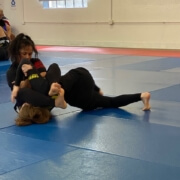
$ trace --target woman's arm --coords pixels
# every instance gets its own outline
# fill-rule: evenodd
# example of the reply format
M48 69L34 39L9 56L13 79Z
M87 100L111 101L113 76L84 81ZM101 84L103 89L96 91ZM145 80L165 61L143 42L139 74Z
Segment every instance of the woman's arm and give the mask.
M25 65L26 65L26 70L27 72L27 66L29 70L30 67L30 69L33 68L33 67L30 61L26 59L23 59L18 66L16 71L15 82L13 86L13 88L11 94L11 101L14 102L15 102L15 98L17 97L18 92L20 88L20 86L19 88L20 84L26 75L26 72L24 73L22 70L22 66Z
M32 69L32 65L30 61L26 59L23 59L19 64L17 70L16 71L15 84L13 85L18 86L20 86L21 81L24 79L25 75L23 71L22 70L22 66L25 64L30 65Z
M9 40L11 40L11 29L10 25L9 25L5 23L6 29L5 33Z
M6 73L6 77L9 88L10 86L11 92L12 90L15 82L16 72L16 68L13 66L11 66Z

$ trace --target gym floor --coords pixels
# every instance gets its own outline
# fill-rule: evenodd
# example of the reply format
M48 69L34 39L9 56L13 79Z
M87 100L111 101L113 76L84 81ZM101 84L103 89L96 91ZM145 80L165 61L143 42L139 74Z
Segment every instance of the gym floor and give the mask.
M58 63L63 74L69 70L81 66L87 68L93 76L97 85L101 88L105 95L112 96L129 93L136 93L146 91L151 92L151 111L145 112L141 110L143 106L142 102L135 103L121 108L113 109L99 109L87 112L83 112L77 108L68 106L64 111L55 107L52 111L53 117L49 123L40 125L36 124L23 127L16 127L14 121L16 114L10 101L10 88L7 86L5 73L10 64L9 60L0 62L0 173L0 180L66 180L172 180L180 180L180 98L179 94L180 90L180 52L176 51L154 50L123 49L113 48L93 48L42 46L37 46L39 53L39 57L47 67L54 62Z

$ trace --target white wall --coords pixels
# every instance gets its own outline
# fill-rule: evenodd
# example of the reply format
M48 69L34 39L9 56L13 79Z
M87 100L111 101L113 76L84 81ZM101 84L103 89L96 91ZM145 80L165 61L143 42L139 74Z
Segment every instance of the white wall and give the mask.
M174 49L180 49L180 0L89 0L88 8L82 9L43 9L38 1L39 0L16 0L16 7L11 7L11 0L0 0L0 5L2 1L4 1L3 6L5 14L10 20L16 34L22 32L26 33L32 37L36 44L49 45L81 46L115 47L134 48ZM115 22L112 26L111 21Z

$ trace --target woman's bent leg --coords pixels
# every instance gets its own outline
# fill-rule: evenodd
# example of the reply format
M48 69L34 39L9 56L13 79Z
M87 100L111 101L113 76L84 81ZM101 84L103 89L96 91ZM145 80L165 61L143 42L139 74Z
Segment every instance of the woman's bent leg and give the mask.
M50 65L47 71L46 78L48 80L49 84L50 85L55 82L59 82L59 79L61 75L61 71L58 65L59 64L54 63Z
M43 107L53 107L51 108L55 107L55 100L50 97L47 96L28 88L23 88L19 90L17 97L17 101L20 101L22 104L25 103L25 102L30 104L34 106Z

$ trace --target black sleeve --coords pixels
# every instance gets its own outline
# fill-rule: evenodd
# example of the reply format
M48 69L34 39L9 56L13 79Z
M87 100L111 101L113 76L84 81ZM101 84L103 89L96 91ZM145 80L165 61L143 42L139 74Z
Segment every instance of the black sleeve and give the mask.
M6 74L6 78L8 85L12 91L14 83L15 82L16 72L17 68L15 66L11 65L9 69L7 70Z
M21 81L23 80L25 76L24 77L24 73L23 73L21 68L23 64L31 64L32 65L30 61L26 59L24 59L19 63L16 73L15 84L16 86L20 86Z
M39 70L35 69L35 68L31 70L30 70L27 72L28 78L30 82L31 86L32 89L41 93L45 95L49 95L48 94L50 87L50 85L54 82L59 82L60 77L61 75L61 71L59 67L56 63L54 63L50 65L47 71L46 77L44 78L39 75Z
M5 23L3 19L0 19L0 26L3 27L5 26Z

